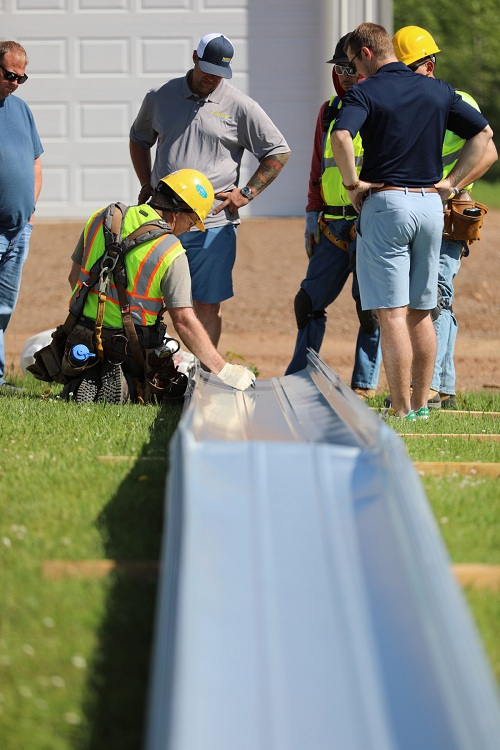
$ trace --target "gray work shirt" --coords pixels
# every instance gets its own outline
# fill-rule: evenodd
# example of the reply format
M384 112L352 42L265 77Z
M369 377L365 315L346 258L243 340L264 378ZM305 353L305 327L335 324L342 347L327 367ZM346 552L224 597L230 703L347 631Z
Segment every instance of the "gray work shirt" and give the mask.
M260 161L263 157L275 154L289 153L290 149L283 136L258 103L223 79L213 93L203 98L196 96L187 84L191 71L184 77L174 79L148 92L130 132L130 140L148 149L157 143L156 155L150 184L155 187L159 180L181 167L200 170L210 180L216 193L229 191L238 185L242 157L246 149ZM239 223L239 217L226 211L214 216L210 215L204 220L205 227L216 227L231 223ZM213 207L221 204L216 200Z

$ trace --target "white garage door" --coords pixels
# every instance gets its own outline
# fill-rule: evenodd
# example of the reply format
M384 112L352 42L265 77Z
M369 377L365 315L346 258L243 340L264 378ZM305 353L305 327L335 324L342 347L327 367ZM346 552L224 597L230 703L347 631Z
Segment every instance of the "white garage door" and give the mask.
M357 0L349 5L342 0L0 0L0 38L17 40L28 50L30 80L18 90L33 110L45 150L43 158L44 183L37 211L39 216L84 218L97 207L118 199L132 204L138 195L138 183L129 161L128 132L147 90L173 77L184 75L192 64L192 53L202 35L212 32L224 32L234 43L233 84L257 100L282 131L293 153L282 174L266 191L264 195L245 209L245 216L282 216L303 214L307 196L307 186L315 121L320 104L332 94L331 67L326 64L339 38L363 20L375 20L389 28L392 21L392 0ZM248 155L243 162L241 185L255 169L256 161Z
M236 87L247 89L246 58L246 0L232 1L230 11L223 0L205 0L201 3L184 0L15 0L8 4L5 0L0 5L0 32L3 39L14 39L25 47L30 61L27 70L29 81L17 91L30 104L45 150L43 157L44 179L38 210L40 216L84 217L97 206L117 199L134 203L138 192L138 182L130 163L128 145L129 129L147 90L172 77L183 75L191 66L192 54L202 34L222 29L233 41L238 52L238 72L233 76ZM195 15L193 5L200 11Z

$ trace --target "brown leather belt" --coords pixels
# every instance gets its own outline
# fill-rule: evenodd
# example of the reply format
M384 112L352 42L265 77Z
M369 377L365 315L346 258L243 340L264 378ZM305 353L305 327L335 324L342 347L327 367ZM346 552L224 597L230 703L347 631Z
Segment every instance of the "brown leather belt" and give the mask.
M321 217L318 222L320 230L328 240L345 252L349 252L349 247L354 236L351 232L356 229L353 221L350 230L351 236L351 240L343 240L337 237L332 231L330 227L326 221Z
M369 193L377 193L383 191L393 190L400 191L405 191L415 193L425 192L426 193L438 193L438 190L434 187L410 187L388 186L386 185L382 187L369 188Z

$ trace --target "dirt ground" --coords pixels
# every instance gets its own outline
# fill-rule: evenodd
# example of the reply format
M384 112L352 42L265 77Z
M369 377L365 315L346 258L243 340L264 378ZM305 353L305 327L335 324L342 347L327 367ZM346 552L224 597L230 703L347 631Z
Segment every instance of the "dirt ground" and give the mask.
M243 357L258 368L260 379L283 375L293 351L296 331L292 302L308 264L303 242L303 218L245 219L239 229L237 257L234 273L235 297L223 304L223 333L219 349L224 356L228 351ZM455 310L460 324L456 349L457 389L461 391L500 387L500 350L498 289L500 285L500 212L490 211L485 219L481 240L473 245L456 279ZM58 223L39 220L33 231L29 257L25 266L18 304L6 334L7 372L18 371L22 346L27 338L41 331L54 327L65 319L70 289L67 279L72 251L83 227L81 222ZM342 294L328 310L327 332L321 354L326 363L346 382L350 381L358 322L351 296L349 280ZM388 389L383 368L378 386L382 390Z

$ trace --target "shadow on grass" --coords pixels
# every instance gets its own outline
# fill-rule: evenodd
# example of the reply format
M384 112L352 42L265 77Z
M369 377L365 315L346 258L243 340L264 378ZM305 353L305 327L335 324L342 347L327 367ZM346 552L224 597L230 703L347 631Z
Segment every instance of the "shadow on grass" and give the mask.
M81 750L140 750L143 744L157 586L157 573L148 570L131 573L117 572L112 574L106 606L106 614L98 633L94 659L87 688L87 701L84 709L89 733L74 746ZM105 540L107 558L120 561L159 561L163 526L165 495L165 483L168 466L169 444L181 413L181 406L173 405L161 409L151 431L150 439L116 494L101 514L99 526ZM165 460L150 460L161 455Z

